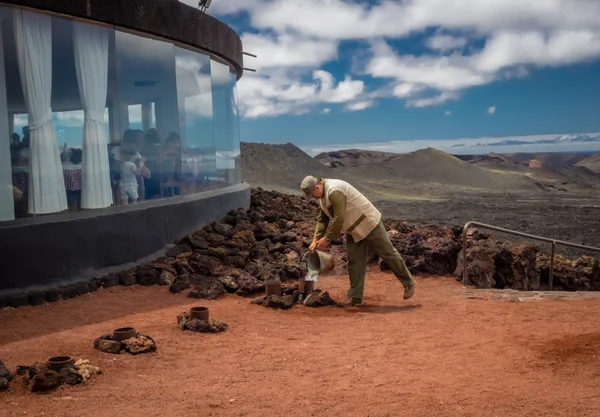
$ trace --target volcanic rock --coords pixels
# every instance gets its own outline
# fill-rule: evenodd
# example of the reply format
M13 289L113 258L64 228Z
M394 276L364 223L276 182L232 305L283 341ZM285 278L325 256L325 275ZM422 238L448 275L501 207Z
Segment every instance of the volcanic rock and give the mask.
M247 296L254 293L263 292L265 288L264 282L260 281L256 278L247 273L241 273L236 279L236 283L239 288L236 293L241 296Z
M536 264L538 249L530 244L514 244L498 241L492 238L468 241L467 250L468 265L467 272L467 285L474 285L479 288L508 288L520 290L539 290L541 286L539 269ZM458 263L454 274L458 280L462 280L463 266L463 250L458 253Z
M223 236L227 237L231 237L232 233L231 232L233 228L231 225L223 223L217 222L213 222L212 225L212 229L217 233Z
M337 305L337 303L332 299L327 291L323 292L321 289L316 289L307 296L304 300L303 304L308 307L317 307Z
M494 273L494 269L495 265L492 257L485 248L476 246L467 249L467 285L473 285L477 288L491 288L495 286ZM459 282L463 280L463 261L462 250L458 260L458 264L454 274Z
M102 336L98 338L94 341L94 348L98 350L102 351L106 353L118 354L122 349L122 345L120 341L115 341L112 334L108 334Z
M176 277L174 281L171 285L169 289L170 292L176 294L188 289L192 286L192 282L188 274L184 274L186 275L180 275Z
M8 384L13 378L13 377L1 360L0 363L0 391L4 391L4 390L8 389Z
M117 275L112 274L112 275L105 276L100 279L101 283L104 288L108 288L114 286L119 285L120 281L120 277Z
M553 289L557 290L574 291L596 291L600 290L600 265L599 261L589 256L585 256L572 260L556 254L554 262L553 283ZM542 254L538 253L536 257L536 268L539 272L541 280L545 286L549 284L550 256L546 254Z
M228 293L235 293L239 288L235 278L232 276L223 276L219 278L220 281L223 285L225 289Z
M158 282L159 272L155 269L148 265L143 265L138 267L136 271L137 282L143 286L149 286L156 285Z
M75 385L79 383L83 380L82 376L79 374L76 368L70 366L66 366L60 370L60 373L62 377L63 382L64 382L70 385Z
M136 354L147 353L156 351L156 344L152 338L148 336L144 335L139 335L136 337L131 338L121 341L122 345L124 345L124 350L132 354Z
M286 310L293 307L295 303L295 299L293 295L284 295L280 296L276 295L271 295L267 296L263 296L255 299L250 303L266 307Z
M0 378L6 379L10 381L12 378L12 376L10 372L6 366L4 365L2 361L0 361Z
M195 280L194 285L193 291L188 293L188 297L202 299L216 299L220 297L225 294L224 286L217 277L202 277L201 279Z
M47 391L58 387L63 381L63 376L51 369L47 363L36 363L27 369L27 371L23 377L23 383L26 388L27 389L32 392Z
M102 373L99 367L91 365L87 359L80 359L75 362L74 366L77 371L82 378L83 382L85 382L91 377Z
M212 333L223 332L228 328L228 324L212 319L206 321L194 318L191 318L188 312L185 312L177 316L178 324L178 328L181 330L186 330L203 333Z
M29 304L36 306L42 305L46 303L46 292L42 291L37 291L39 292L33 292L29 294Z
M130 272L124 272L119 275L119 281L121 285L126 286L131 286L136 284L137 280L136 276L134 273Z
M169 271L163 270L160 275L158 281L158 285L172 285L175 280L175 275Z
M156 344L150 336L139 334L137 336L121 341L114 340L114 336L110 333L105 335L101 336L94 341L94 345L95 349L108 353L117 354L125 352L133 354L147 353L156 351Z
M385 223L389 226L388 235L392 243L401 255L411 273L425 273L435 275L445 275L453 273L456 269L457 255L460 248L451 228L439 226L422 226L389 220ZM390 268L382 261L380 265L383 270Z

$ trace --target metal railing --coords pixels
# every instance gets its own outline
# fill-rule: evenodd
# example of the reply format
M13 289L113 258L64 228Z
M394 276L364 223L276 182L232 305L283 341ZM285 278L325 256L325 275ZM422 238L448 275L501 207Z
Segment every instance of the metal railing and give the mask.
M600 252L600 248L593 247L544 237L516 231L495 226L472 221L466 223L463 229L463 285L467 286L467 241L468 239L467 232L470 227L476 226L482 228L493 230L513 235L546 242L551 243L551 255L549 277L549 287L551 291L553 288L553 283L554 261L556 245L560 245L597 252Z

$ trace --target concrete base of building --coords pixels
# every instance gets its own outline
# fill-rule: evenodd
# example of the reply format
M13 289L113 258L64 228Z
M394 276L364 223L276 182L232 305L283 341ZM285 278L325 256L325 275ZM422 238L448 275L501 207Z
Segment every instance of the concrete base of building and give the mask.
M170 243L180 239L212 222L224 218L229 211L241 208L248 209L250 205L250 185L243 183L225 188L193 195L144 202L134 205L20 220L0 227L0 304L29 304L27 295L73 286L76 293L93 291L98 284L98 277L161 256Z

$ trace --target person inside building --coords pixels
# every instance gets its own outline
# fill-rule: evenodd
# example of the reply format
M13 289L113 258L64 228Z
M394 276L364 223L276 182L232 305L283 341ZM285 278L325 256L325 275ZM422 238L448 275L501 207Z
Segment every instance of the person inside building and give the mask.
M318 199L320 208L313 240L309 247L310 252L326 249L330 242L339 239L343 231L346 235L348 270L350 281L350 288L348 292L346 305L358 305L362 303L364 292L364 285L367 263L367 249L371 249L390 267L396 277L404 287L404 299L409 299L414 295L416 283L401 256L391 242L384 225L379 211L363 194L346 181L335 179L319 179L313 176L308 176L303 179L300 187L307 197Z

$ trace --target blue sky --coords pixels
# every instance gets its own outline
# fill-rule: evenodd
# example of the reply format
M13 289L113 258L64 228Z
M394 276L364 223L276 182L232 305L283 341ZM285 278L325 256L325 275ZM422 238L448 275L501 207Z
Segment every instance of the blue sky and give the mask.
M246 51L257 54L258 58L245 57L245 66L257 69L257 73L246 72L238 85L242 140L274 143L291 142L312 153L322 150L352 147L405 151L430 146L469 152L542 150L579 151L600 149L600 23L600 2L585 0L549 0L530 2L518 0L381 0L375 3L335 0L215 0L208 12L226 22L240 34ZM588 134L583 139L569 134Z

